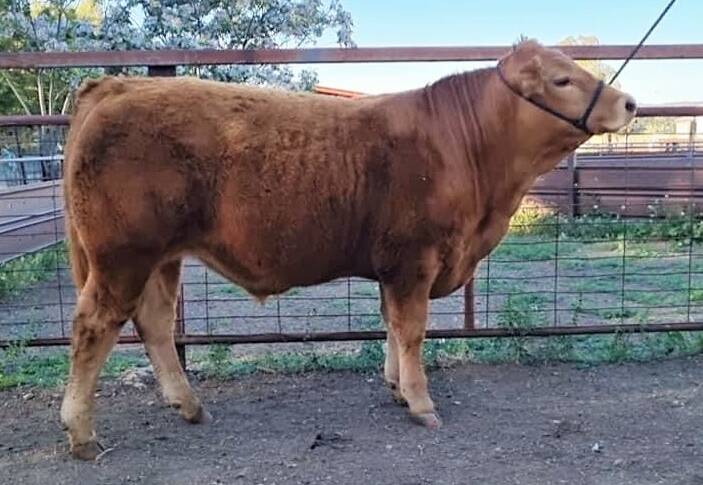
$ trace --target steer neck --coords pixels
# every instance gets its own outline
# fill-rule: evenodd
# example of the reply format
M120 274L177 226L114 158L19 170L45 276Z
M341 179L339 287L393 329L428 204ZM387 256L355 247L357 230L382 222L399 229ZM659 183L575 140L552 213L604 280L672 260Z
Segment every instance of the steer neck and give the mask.
M481 213L485 210L507 212L514 210L536 175L524 169L532 165L525 162L534 159L539 148L519 125L518 110L518 99L503 87L492 68L447 77L424 89L421 105L428 116L435 139L442 140L437 148L443 152L448 163L456 165L457 173L465 173L462 193L474 200L469 204Z
M562 121L538 110L511 93L500 80L495 69L486 69L449 77L425 89L426 103L436 131L443 144L442 151L468 169L467 178L478 207L486 207L503 212L508 216L512 214L537 177L551 170L568 154L589 137Z

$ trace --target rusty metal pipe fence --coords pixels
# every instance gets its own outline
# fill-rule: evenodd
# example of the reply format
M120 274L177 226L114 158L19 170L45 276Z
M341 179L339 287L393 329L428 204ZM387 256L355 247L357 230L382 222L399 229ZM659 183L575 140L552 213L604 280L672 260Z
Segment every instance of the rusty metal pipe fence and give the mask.
M703 329L703 139L692 130L687 134L661 133L649 136L634 133L595 138L537 182L513 221L508 237L480 266L472 283L451 296L432 302L428 337L446 338L575 335L627 332L661 332ZM61 168L63 145L70 120L67 116L0 116L0 348L17 343L38 346L67 345L70 341L70 324L76 297L65 254ZM260 306L241 290L193 259L185 261L179 303L176 341L182 356L186 345L366 340L386 338L379 315L378 289L376 283L352 277L309 288L296 288ZM493 61L505 53L509 47L408 48L50 53L0 54L0 69L34 69L92 66L146 66L150 75L175 75L177 65L445 61ZM703 59L703 44L643 47L636 59ZM633 46L575 46L562 49L578 59L623 59ZM675 116L693 118L703 116L703 106L641 107L639 117ZM121 343L140 342L129 324L122 335Z

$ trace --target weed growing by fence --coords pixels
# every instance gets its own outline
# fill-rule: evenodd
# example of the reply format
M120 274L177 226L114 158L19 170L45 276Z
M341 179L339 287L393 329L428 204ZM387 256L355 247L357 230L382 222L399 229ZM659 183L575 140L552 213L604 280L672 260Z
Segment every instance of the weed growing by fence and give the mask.
M528 365L540 365L556 362L563 362L584 365L615 364L632 361L640 362L693 355L703 351L703 335L689 332L673 332L669 333L638 335L621 334L598 336L565 336L545 338L523 338L519 344L510 343L512 339L433 339L424 343L424 359L429 369L467 363L492 364L517 363ZM217 346L204 352L197 349L191 352L189 359L191 369L209 378L224 379L258 372L287 374L320 371L380 372L384 358L382 342L362 342L357 350L326 352L315 350L303 352L275 352L236 358L227 346ZM69 366L68 350L39 352L11 347L0 351L0 389L25 386L55 387L65 382ZM143 355L118 351L113 353L103 369L102 377L115 378L128 369L147 365Z
M66 266L67 262L66 251L66 245L62 242L38 252L19 257L4 264L0 265L0 299L17 294L20 291L36 283L56 277L57 268Z
M13 387L26 386L55 387L64 383L68 375L70 363L69 359L70 349L66 348L57 349L51 348L35 348L28 345L31 339L37 332L41 322L37 321L28 327L20 338L14 341L7 348L0 348L0 390ZM142 352L126 351L117 351L112 353L102 370L101 375L107 377L116 377L126 370L136 367L142 367L148 364L146 357Z
M558 236L579 239L621 240L625 238L629 241L638 242L653 240L687 242L690 237L696 242L703 241L703 221L698 217L691 218L688 214L680 214L675 216L629 219L625 221L619 216L595 213L572 218L561 215L545 207L529 205L523 205L514 215L511 220L510 234L518 236Z
M22 340L4 349L0 349L0 389L29 385L30 386L55 387L65 382L69 368L69 349L53 350L28 348ZM111 377L116 377L127 369L147 364L144 357L138 354L123 352L114 352L102 370L102 376Z

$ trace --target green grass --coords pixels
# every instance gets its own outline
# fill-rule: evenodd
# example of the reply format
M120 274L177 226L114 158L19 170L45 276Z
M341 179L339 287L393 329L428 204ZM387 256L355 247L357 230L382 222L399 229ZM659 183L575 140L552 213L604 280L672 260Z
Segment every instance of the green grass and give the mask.
M554 241L545 241L539 238L528 236L520 236L508 235L496 249L491 253L491 258L498 261L514 261L519 260L520 262L527 261L548 261L554 258L556 251L556 247Z
M378 297L379 295L379 289L377 283L363 283L365 284L360 284L354 287L351 293L355 296L359 296Z
M233 284L228 283L224 284L221 284L217 290L220 293L230 294L236 297L247 297L248 293L240 287Z
M206 377L223 379L235 376L260 372L271 373L299 373L313 371L351 370L360 372L378 369L384 357L382 343L378 341L370 341L362 343L357 351L351 352L322 352L315 350L300 352L271 352L236 358L230 348L224 345L212 345L204 352L194 352L191 360L192 365L204 373Z
M425 365L429 368L445 367L469 362L489 364L519 363L529 365L540 365L551 362L563 362L589 366L607 363L640 362L692 355L703 351L703 333L673 332L641 335L618 334L591 336L564 336L545 338L534 337L471 339L438 339L428 340L424 343L423 354ZM330 371L347 370L359 372L377 372L381 369L384 358L383 345L380 341L363 342L357 351L327 353L313 350L306 352L279 352L253 356L236 358L228 351L215 350L224 356L211 362L207 356L193 359L194 364L209 378L225 379L258 372L292 374L316 371ZM206 355L214 351L209 350Z
M616 309L612 309L598 310L598 314L607 320L613 320L633 317L637 315L637 312L631 309L625 308Z
M551 362L567 362L583 365L594 365L632 361L641 362L696 354L703 351L703 334L689 331L638 335L620 334L592 336L564 336L545 338L526 337L471 339L435 339L425 341L423 349L424 362L429 368L444 367L469 362L489 364L512 363L535 365ZM275 373L292 374L316 371L335 371L378 372L384 360L383 344L379 341L362 342L357 350L342 352L325 352L317 350L302 352L274 352L257 355L238 357L232 348L222 345L212 345L205 350L195 349L189 354L190 367L198 370L209 378L224 379L256 373ZM23 348L10 348L0 352L0 389L23 386L55 387L65 382L69 366L67 350L46 352L31 352ZM123 352L114 352L101 373L103 377L116 377L129 368L144 366L146 362L142 355ZM526 317L519 305L506 308L506 314L521 319Z
M0 351L0 389L23 386L55 387L64 383L68 373L69 365L69 349L55 350L43 350L29 349L20 344ZM101 376L116 377L129 368L146 365L146 360L141 355L122 352L116 352L111 355L104 367Z
M654 290L647 290L637 291L629 289L625 289L625 300L631 302L644 306L681 305L686 305L686 287L683 287L678 290L665 290L661 287Z
M574 282L573 286L575 291L584 292L615 293L616 291L620 291L622 283L618 275L601 276L581 279Z
M54 278L58 267L65 267L67 262L66 253L66 247L64 243L60 243L35 253L31 254L15 259L0 266L0 299L14 295L30 286L39 282Z

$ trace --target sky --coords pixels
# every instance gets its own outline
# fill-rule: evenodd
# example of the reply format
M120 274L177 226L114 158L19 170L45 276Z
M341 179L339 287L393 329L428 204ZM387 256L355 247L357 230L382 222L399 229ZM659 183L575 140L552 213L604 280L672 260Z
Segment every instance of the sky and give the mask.
M511 45L522 33L545 44L556 44L567 36L596 35L602 44L637 44L669 0L524 0L467 1L462 0L342 0L343 5L352 15L355 25L354 39L359 47L411 46ZM308 66L318 71L320 85L371 93L391 92L420 87L448 74L490 65L485 63L392 63L388 64L335 64ZM631 61L619 79L622 89L634 95L640 104L655 104L703 102L703 60L642 61ZM703 0L678 0L649 38L647 44L703 43ZM317 45L323 47L334 46L336 37L327 34ZM621 61L608 63L617 68Z

